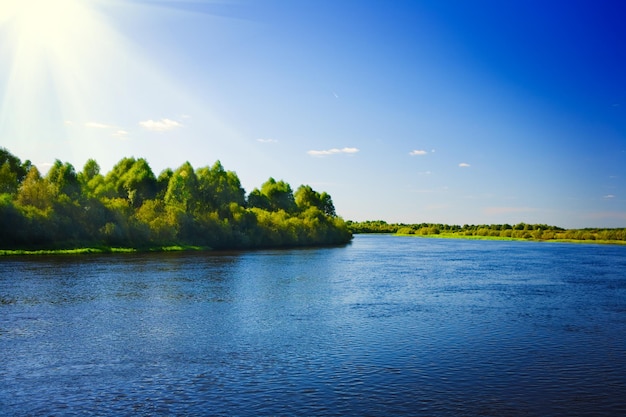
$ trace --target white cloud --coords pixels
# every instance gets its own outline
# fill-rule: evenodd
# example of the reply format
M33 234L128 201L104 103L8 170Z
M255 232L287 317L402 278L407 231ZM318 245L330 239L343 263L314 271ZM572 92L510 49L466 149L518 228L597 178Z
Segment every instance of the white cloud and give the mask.
M408 154L412 156L417 156L426 155L428 152L424 150L413 150Z
M344 153L347 154L351 154L359 152L358 148L343 147L342 149L334 148L327 150L311 150L307 151L308 154L312 156L327 156L331 155Z
M609 195L605 195L604 198L605 199L611 199L616 197L612 194L607 194Z
M278 141L279 140L273 139L266 139L260 138L256 140L261 143L277 143Z
M87 122L86 124L85 122L85 127L91 128L104 129L110 129L115 127L113 126L97 122Z
M119 137L124 137L128 135L128 132L124 130L119 130L112 134L112 136Z
M460 163L458 166L462 168L465 168L470 167L470 164L466 163Z
M148 120L139 122L139 125L143 127L148 130L160 132L168 131L177 128L182 127L182 124L176 121L169 119L165 118L157 121L153 120Z

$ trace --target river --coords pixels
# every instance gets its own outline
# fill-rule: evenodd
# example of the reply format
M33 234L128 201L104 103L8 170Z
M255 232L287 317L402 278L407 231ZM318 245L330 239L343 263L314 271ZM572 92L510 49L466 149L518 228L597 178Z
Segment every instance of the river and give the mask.
M0 258L0 414L6 416L139 416L386 415L472 416L625 415L626 409L626 247L551 243L433 239L379 235L359 235L346 247L238 252L8 257Z

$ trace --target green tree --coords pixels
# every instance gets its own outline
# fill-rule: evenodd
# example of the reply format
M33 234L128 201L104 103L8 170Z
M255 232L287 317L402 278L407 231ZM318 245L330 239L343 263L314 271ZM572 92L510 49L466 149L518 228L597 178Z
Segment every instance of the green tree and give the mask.
M50 208L53 201L54 189L50 183L46 179L42 178L37 168L34 165L29 171L26 177L19 188L17 196L17 203L22 206L32 206L42 210Z
M134 207L138 207L142 204L144 200L154 198L157 192L157 180L152 171L146 159L124 158L117 163L105 178L105 186L100 194L113 198L124 198Z
M85 164L82 171L78 175L78 179L81 186L83 197L94 198L98 195L98 190L101 190L105 188L105 180L103 176L100 172L100 165L93 159L89 159Z
M9 161L3 163L0 167L0 194L5 193L12 194L16 193L19 185L16 172L12 171Z
M164 200L167 205L180 211L188 213L192 213L198 200L198 180L193 168L189 162L186 162L175 171L169 181L167 190L165 194Z
M267 196L262 193L257 187L248 195L248 206L251 208L256 208L269 211L271 208L270 202Z
M156 199L164 200L169 184L169 182L174 173L171 168L167 168L160 173L157 179L157 190Z
M198 169L196 173L198 181L198 196L203 210L218 210L222 217L226 217L230 216L230 204L235 203L241 206L245 206L245 192L241 186L240 180L234 172L225 170L219 160L210 168L206 167Z
M325 192L320 194L307 185L301 185L296 191L295 196L294 194L296 204L300 210L305 210L310 207L317 207L325 214L332 217L336 216L335 208L330 195Z
M7 194L0 194L0 245L4 248L8 248L15 247L23 242L23 234L25 230L25 220L23 215L15 206L11 195Z
M274 211L283 210L288 213L294 213L297 208L292 190L289 184L281 180L277 182L275 179L270 177L261 187L261 193L266 196L269 202L270 210Z
M48 172L46 178L52 186L55 193L57 195L63 194L73 199L77 198L80 194L80 184L74 168L70 163L63 163L57 159Z
M26 160L23 164L19 158L12 154L5 148L0 148L0 166L4 166L3 165L8 163L9 171L15 174L18 184L22 182L26 176L31 166L31 161Z
M147 229L145 233L146 238L153 242L163 244L169 244L175 242L177 233L177 226L175 217L168 213L162 200L154 199L156 200L145 200L141 207L135 212L135 217L139 223L143 224Z

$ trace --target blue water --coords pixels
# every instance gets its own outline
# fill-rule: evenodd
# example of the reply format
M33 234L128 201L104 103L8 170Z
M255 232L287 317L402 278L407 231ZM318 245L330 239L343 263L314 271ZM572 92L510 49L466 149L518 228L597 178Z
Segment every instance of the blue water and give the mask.
M0 258L0 416L58 416L113 415L117 416L202 415L247 416L270 415L389 415L475 416L626 415L626 247L523 242L445 240L358 234L347 247L274 251Z

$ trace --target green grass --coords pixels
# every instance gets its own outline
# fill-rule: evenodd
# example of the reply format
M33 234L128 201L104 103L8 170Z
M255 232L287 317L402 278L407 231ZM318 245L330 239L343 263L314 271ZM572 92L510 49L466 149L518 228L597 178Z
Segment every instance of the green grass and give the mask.
M592 244L626 245L626 241L616 240L602 240L598 239L594 240L560 239L546 239L524 238L520 238L497 236L488 236L466 235L455 233L443 233L439 234L430 234L426 235L416 234L395 234L401 236L432 238L441 238L473 240L489 240L512 241L526 241L549 242L571 243Z
M212 249L209 247L186 245L172 245L170 246L164 246L144 248L101 247L81 248L63 249L53 249L31 250L24 249L4 250L0 250L0 256L31 255L75 255L96 254L119 253L155 252L195 251L206 251Z

